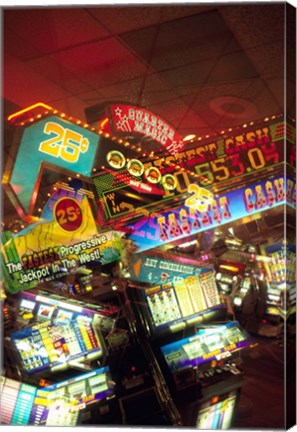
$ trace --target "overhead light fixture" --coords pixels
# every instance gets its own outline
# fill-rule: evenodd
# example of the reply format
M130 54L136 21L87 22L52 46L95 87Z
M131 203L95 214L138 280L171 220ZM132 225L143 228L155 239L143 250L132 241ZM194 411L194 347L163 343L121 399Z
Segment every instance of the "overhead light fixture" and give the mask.
M189 141L195 138L197 136L194 134L190 134L188 135L182 139L184 140L182 141Z

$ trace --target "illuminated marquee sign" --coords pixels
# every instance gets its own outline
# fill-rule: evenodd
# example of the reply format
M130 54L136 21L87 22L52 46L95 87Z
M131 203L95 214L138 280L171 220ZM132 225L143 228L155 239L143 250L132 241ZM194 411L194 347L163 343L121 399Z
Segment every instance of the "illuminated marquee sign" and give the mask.
M266 126L243 132L236 136L230 136L205 144L201 144L195 148L185 150L174 156L168 156L150 161L146 166L153 166L158 167L163 174L175 171L177 166L196 173L199 177L199 184L204 187L209 185L227 182L229 187L231 180L239 178L241 179L253 172L260 172L272 166L284 162L284 148L286 144L287 162L295 167L295 129L289 124L284 124L284 122L278 122ZM186 177L187 173L183 171L183 175Z
M135 223L128 226L132 233L130 237L138 247L138 252L144 251L215 227L232 221L237 220L286 203L290 206L296 208L296 181L288 178L285 183L283 175L275 178L259 182L237 190L231 191L216 197L209 203L208 210L202 212L193 208L184 206L170 211L166 211L158 214L154 213L148 214L143 211L143 218Z
M12 197L13 202L17 200L24 213L31 215L33 209L37 194L43 164L48 163L61 168L67 169L77 174L81 174L85 176L90 176L92 171L94 161L99 141L99 136L89 130L62 118L54 115L49 116L36 122L30 126L24 129L14 164L10 173L4 176L3 182L8 192Z
M193 149L185 150L178 154L142 161L134 159L131 165L136 167L135 171L129 170L127 161L123 154L119 155L117 151L110 151L113 162L109 162L110 168L93 177L99 210L100 224L111 224L116 220L121 220L142 214L148 216L151 208L157 211L158 205L163 208L172 199L182 198L192 183L197 183L206 189L214 184L220 184L220 188L230 188L230 183L241 182L253 174L265 172L268 168L280 166L284 163L284 148L285 126L283 122L278 122L262 127L255 128L239 135L222 138L208 144L203 144ZM288 138L286 141L288 161L294 163L294 149L293 142L295 130L290 125L286 125ZM159 183L151 184L143 174L150 168L156 168L162 177ZM145 198L135 194L135 190L145 196Z
M136 253L131 259L129 270L132 280L151 283L156 285L166 283L170 281L176 281L182 279L187 276L196 274L201 271L200 267L186 263L182 258L178 257L179 261L166 260L155 257L147 256L138 256Z
M107 106L107 113L110 120L111 120L111 132L115 134L139 134L152 139L166 148L171 154L175 154L182 150L184 143L182 137L168 122L157 115L143 108L121 103L119 104L112 104ZM105 129L110 131L108 128L108 121L105 125Z
M41 216L40 222L32 225L16 234L6 231L3 235L3 244L1 249L2 259L2 272L5 283L5 289L13 294L19 291L37 286L42 281L46 282L65 276L65 268L68 273L79 266L94 262L104 264L118 260L124 254L119 232L110 231L99 234L93 217L88 198L79 190L69 190L59 189L48 201Z

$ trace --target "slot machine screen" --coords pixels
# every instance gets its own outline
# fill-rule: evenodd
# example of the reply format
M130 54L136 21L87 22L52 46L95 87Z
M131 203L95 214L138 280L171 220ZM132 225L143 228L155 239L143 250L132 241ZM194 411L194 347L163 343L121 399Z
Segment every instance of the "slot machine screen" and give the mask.
M172 373L190 367L195 367L208 362L214 359L220 360L225 357L230 357L231 353L244 348L250 345L250 340L249 336L244 329L240 328L238 323L234 321L218 326L198 330L196 335L180 340L161 347L161 351L169 368Z
M40 304L37 314L37 319L44 320L51 320L55 308L56 307L43 304Z
M57 370L68 369L70 361L81 361L85 359L94 359L103 356L103 347L100 336L94 328L92 322L92 318L84 315L76 315L71 321L65 318L61 319L62 310L59 310L60 318L57 322L49 321L31 326L18 331L11 334L12 341L17 351L23 369L28 373L35 373L45 369ZM65 311L66 315L70 313Z
M68 311L66 311L62 309L60 309L57 314L55 321L57 323L66 323L71 321L73 316L73 313Z
M48 426L68 426L72 427L76 426L78 421L79 411L75 411L71 409L71 407L68 402L66 398L55 398L51 403L49 407L48 413L45 425Z
M30 418L30 424L38 425L67 426L75 426L78 418L77 413L85 408L85 406L105 399L114 395L114 382L111 380L109 367L106 366L84 374L37 390L36 396ZM63 421L63 414L65 418Z
M296 276L296 246L291 243L280 242L273 245L268 246L265 250L268 255L269 255L270 259L268 266L269 266L270 273L273 283L278 284L287 283L291 283L295 284Z
M33 312L36 304L34 301L31 301L26 299L22 299L20 303L20 305L18 315L20 318L26 321L27 321L33 318L34 316Z
M232 391L230 392L202 403L199 408L196 423L196 428L200 430L209 430L226 429L230 429L232 426L239 393L238 391Z
M108 390L108 385L107 378L105 374L99 374L92 377L90 377L88 381L89 383L91 394L95 395L97 394Z
M222 306L217 286L215 280L214 272L207 270L197 275L193 275L169 284L156 286L145 291L144 294L145 298L153 325L156 328L178 322L186 321L194 316Z
M84 379L83 381L79 381L75 383L69 385L68 388L69 398L72 400L79 400L86 397L87 395L86 382Z
M156 287L151 289L146 292L146 299L152 319L154 326L157 327L161 325L169 323L177 319L181 318L181 315L173 287L163 289L159 287Z
M1 423L15 425L28 425L29 423L30 416L34 401L35 395L37 391L37 387L23 383L8 378L0 377L1 381Z

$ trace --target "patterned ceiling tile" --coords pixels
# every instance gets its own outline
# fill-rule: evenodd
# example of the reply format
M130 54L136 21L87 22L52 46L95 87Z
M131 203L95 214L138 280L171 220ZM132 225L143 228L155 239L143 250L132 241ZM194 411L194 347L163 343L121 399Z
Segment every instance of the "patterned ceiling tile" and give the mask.
M148 68L114 38L94 43L90 43L86 46L77 47L66 51L60 54L54 55L54 60L69 70L74 74L89 83L89 85L95 88L101 88L106 86L135 78L143 75Z
M20 36L15 33L14 29L11 29L5 25L4 26L2 38L3 42L3 49L4 53L8 53L13 56L20 60L24 60L40 55L41 51L36 48L26 41Z
M187 105L180 99L176 98L176 99L159 103L157 104L147 105L147 109L157 114L169 122L176 128L180 121L184 116L188 109Z
M43 7L38 8L19 8L4 11L4 24L32 46L40 50L43 54L67 48L73 46L109 36L109 33L82 8L73 8L63 7L59 8Z
M72 72L63 66L57 59L50 55L27 61L27 65L31 67L35 71L60 86L67 91L72 94L79 94L83 92L89 91L91 88L89 84L84 80L79 78Z
M269 2L268 4L262 3L240 4L236 6L226 5L220 8L220 12L231 30L236 36L241 45L245 50L249 48L258 47L264 45L273 41L278 42L284 40L284 32L285 2L275 3Z
M17 104L23 108L37 102L41 101L50 104L54 100L68 97L68 93L58 85L55 84L51 81L37 73L25 64L5 54L3 72L3 92L6 98Z
M255 66L260 76L264 79L268 79L272 77L284 77L285 67L285 56L284 45L282 41L265 46L252 48L246 50L247 55L251 61Z
M223 54L231 53L241 49L234 37L217 11L212 11L208 13L194 15L178 19L173 21L123 34L121 38L147 62L157 71L172 69L182 65L186 66L197 62L215 58Z
M123 4L123 6L101 6L89 8L87 10L110 30L115 33L121 33L150 26L163 22L177 19L181 17L197 13L201 13L209 9L209 7L201 5L197 6L187 5L175 5L173 4L169 6L163 5L162 6L150 5L137 6Z

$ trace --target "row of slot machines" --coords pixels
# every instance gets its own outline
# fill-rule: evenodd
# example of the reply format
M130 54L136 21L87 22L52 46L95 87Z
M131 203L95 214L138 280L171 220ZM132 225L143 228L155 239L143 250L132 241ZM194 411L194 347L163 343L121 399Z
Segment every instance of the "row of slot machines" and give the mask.
M296 312L296 292L295 288L296 280L296 249L295 245L285 242L280 242L269 246L262 250L260 255L254 256L254 265L249 264L240 274L239 269L239 262L228 262L228 266L222 265L217 267L232 269L232 273L225 270L217 272L216 278L222 292L228 295L233 307L235 315L248 331L252 333L270 337L278 337L282 334L284 326L284 321L289 319L293 322Z
M237 322L224 322L224 303L221 301L213 269L205 268L196 275L192 275L171 283L145 289L136 289L132 285L127 288L127 295L133 306L133 313L129 319L137 322L138 346L127 344L127 331L118 329L116 324L121 309L116 305L96 304L81 300L67 298L41 289L22 292L19 297L14 329L5 339L6 363L13 365L15 375L2 377L1 390L3 397L2 424L58 425L95 424L87 419L88 406L103 402L112 405L114 410L113 416L117 424L166 426L174 424L178 419L182 425L200 427L210 425L216 429L232 427L239 397L243 373L240 369L240 351L251 346L251 340ZM20 405L24 399L31 404L25 408Z
M171 397L180 415L182 425L202 429L228 429L234 425L239 398L244 375L241 366L240 350L252 348L254 344L251 338L237 321L226 321L226 307L220 296L213 268L202 268L200 274L188 276L172 283L146 288L134 286L130 287L140 332L144 335L142 345L147 344L146 349L149 353L152 363L156 362L161 370Z

